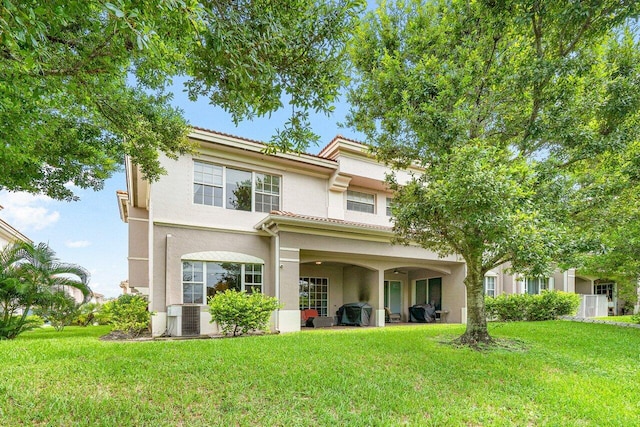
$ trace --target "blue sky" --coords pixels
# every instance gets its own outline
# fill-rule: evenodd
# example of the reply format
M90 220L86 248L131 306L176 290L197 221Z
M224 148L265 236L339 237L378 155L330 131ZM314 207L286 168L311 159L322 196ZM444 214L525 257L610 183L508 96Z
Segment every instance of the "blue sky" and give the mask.
M91 272L91 289L108 297L115 297L120 294L119 283L127 278L127 225L120 220L115 190L126 190L124 173L118 173L106 181L104 189L98 192L74 188L81 201L63 202L24 193L11 193L0 190L0 203L4 208L0 213L0 217L19 230L35 242L47 242L62 261L81 265ZM182 89L181 82L177 81L174 87L174 105L182 109L191 125L267 142L278 128L282 127L287 117L287 111L283 110L269 117L241 123L236 127L228 114L221 109L209 105L207 99L191 103ZM336 112L330 117L319 115L311 117L314 130L321 138L321 146L327 143L338 134L361 141L361 136L353 131L339 126L348 111L348 106L341 102L336 105ZM309 152L317 153L321 147L309 147Z

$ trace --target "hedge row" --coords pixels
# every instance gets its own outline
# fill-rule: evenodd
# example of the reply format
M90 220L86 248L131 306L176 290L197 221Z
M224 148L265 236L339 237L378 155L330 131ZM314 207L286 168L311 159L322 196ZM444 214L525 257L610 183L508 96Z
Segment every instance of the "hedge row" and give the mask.
M540 295L520 294L500 295L496 297L485 297L485 310L488 319L500 321L532 321L551 320L566 315L575 315L580 302L580 295L558 291L543 291Z

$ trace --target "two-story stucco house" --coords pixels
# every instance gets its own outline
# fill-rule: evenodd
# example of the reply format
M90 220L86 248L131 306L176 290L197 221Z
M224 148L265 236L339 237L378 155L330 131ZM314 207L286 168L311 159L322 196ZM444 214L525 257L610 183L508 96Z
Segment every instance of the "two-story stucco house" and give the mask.
M384 183L387 168L373 159L362 144L338 136L316 155L285 153L265 155L263 143L194 127L189 137L200 145L196 155L161 160L168 173L152 185L145 181L134 164L126 163L127 191L117 192L122 219L129 224L129 286L149 297L151 310L157 313L152 319L152 334L186 335L214 333L218 328L211 324L205 301L217 291L231 287L252 292L261 292L278 298L284 307L273 316L272 328L284 332L300 330L301 309L314 308L322 316L333 316L341 304L367 301L373 308L372 325L384 326L386 306L405 322L409 316L408 307L416 303L433 302L437 308L448 311L448 322L465 321L464 263L456 255L440 259L436 254L418 247L392 245L389 205L392 196ZM408 171L398 177L407 180Z

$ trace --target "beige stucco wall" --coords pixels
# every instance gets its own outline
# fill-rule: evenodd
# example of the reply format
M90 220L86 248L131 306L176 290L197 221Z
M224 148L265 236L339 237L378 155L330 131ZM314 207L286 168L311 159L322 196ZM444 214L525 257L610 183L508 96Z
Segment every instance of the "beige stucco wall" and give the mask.
M373 269L377 268L370 261L372 256L381 257L381 261L387 260L392 257L403 259L414 264L419 261L425 265L431 263L435 265L447 266L459 263L454 255L441 259L434 253L421 248L408 246L394 245L388 242L361 240L350 238L348 233L336 233L336 236L326 236L300 233L296 232L281 232L281 246L298 248L313 251L334 253L338 258L342 254L348 254L350 263ZM396 267L401 260L389 264ZM344 258L339 258L335 259L344 262Z
M299 255L299 250L296 248L284 248L281 244L280 255L280 295L279 297L280 303L284 305L283 309L288 310L299 310L299 272L300 268Z
M556 270L551 277L553 277L553 281L554 285L553 289L566 292L567 288L566 278L564 272L565 271Z
M129 212L128 225L128 252L129 286L136 289L141 292L147 294L149 285L149 230L148 211L144 209L130 207Z
M373 213L360 212L347 210L347 192L342 193L343 195L341 208L344 210L344 219L347 221L385 226L391 226L390 218L386 214L386 198L391 196L390 192L382 191L373 191L373 190L357 186L349 186L349 190L357 191L368 194L373 194L375 197L375 212Z
M385 174L390 171L388 168L372 159L359 155L350 154L340 154L336 159L338 162L340 172L347 175L361 177L365 179L381 183L385 181ZM407 183L410 177L409 173L405 171L397 171L396 174L399 183Z
M264 237L257 234L226 233L218 231L160 226L154 226L154 251L154 273L153 277L154 295L151 310L164 311L167 305L182 303L181 257L186 254L207 251L229 251L241 253L261 258L265 261L263 285L264 292L269 295L273 295L275 290L273 264L270 254L270 237Z
M183 224L248 231L253 231L254 225L267 216L267 213L242 211L193 203L193 177L194 159L188 156L184 156L176 160L162 158L162 164L168 171L152 188L151 193L154 221L158 222ZM197 157L200 160L224 166L250 171L277 175L281 177L281 210L304 215L327 217L327 178L312 174L306 175L297 171L293 171L277 169L267 161L257 163L226 159L212 155L206 156L202 155Z
M148 211L140 208L130 208L128 234L129 236L128 249L130 257L148 258L149 249L148 242L148 232L149 228L148 215Z
M593 286L591 281L582 278L576 277L575 280L575 292L579 294L585 294L589 295L593 294Z

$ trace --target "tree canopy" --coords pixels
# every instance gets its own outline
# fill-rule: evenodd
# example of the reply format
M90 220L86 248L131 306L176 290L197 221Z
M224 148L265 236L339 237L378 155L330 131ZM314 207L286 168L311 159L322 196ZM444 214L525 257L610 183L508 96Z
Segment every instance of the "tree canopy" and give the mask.
M187 139L187 125L179 110L171 106L166 90L173 76L184 75L188 77L186 88L192 98L203 96L230 112L235 120L266 115L288 104L292 110L290 120L273 138L272 147L302 147L315 138L309 127L307 111L331 113L332 104L345 80L344 46L362 3L358 0L339 0L324 2L256 0L250 1L220 1L164 0L157 2L133 0L68 2L64 1L7 0L0 5L0 162L3 171L0 177L0 188L46 194L56 199L71 199L75 197L66 184L70 182L82 188L100 189L104 180L117 170L125 154L140 166L146 178L153 180L163 173L158 161L159 152L174 157L192 149Z
M610 154L594 165L590 165L584 175L591 185L584 186L589 190L585 196L585 205L590 208L578 210L577 228L583 237L584 245L588 250L578 256L575 264L581 266L581 271L591 276L615 281L617 285L617 297L625 301L625 310L629 310L631 305L638 300L637 289L640 276L640 197L640 142L636 141L621 152Z
M466 344L489 340L484 312L483 277L490 269L508 262L513 270L530 277L546 274L561 260L573 261L577 249L585 250L588 242L577 235L579 212L586 212L594 204L589 195L596 190L587 173L638 140L638 108L640 101L638 45L629 22L639 14L640 5L635 2L554 2L531 0L493 1L413 1L382 4L360 24L350 52L357 76L349 95L352 106L349 122L366 135L379 159L400 168L414 162L424 169L407 184L391 182L396 192L393 209L394 226L400 242L415 243L444 255L458 252L467 263L467 330L461 338Z

